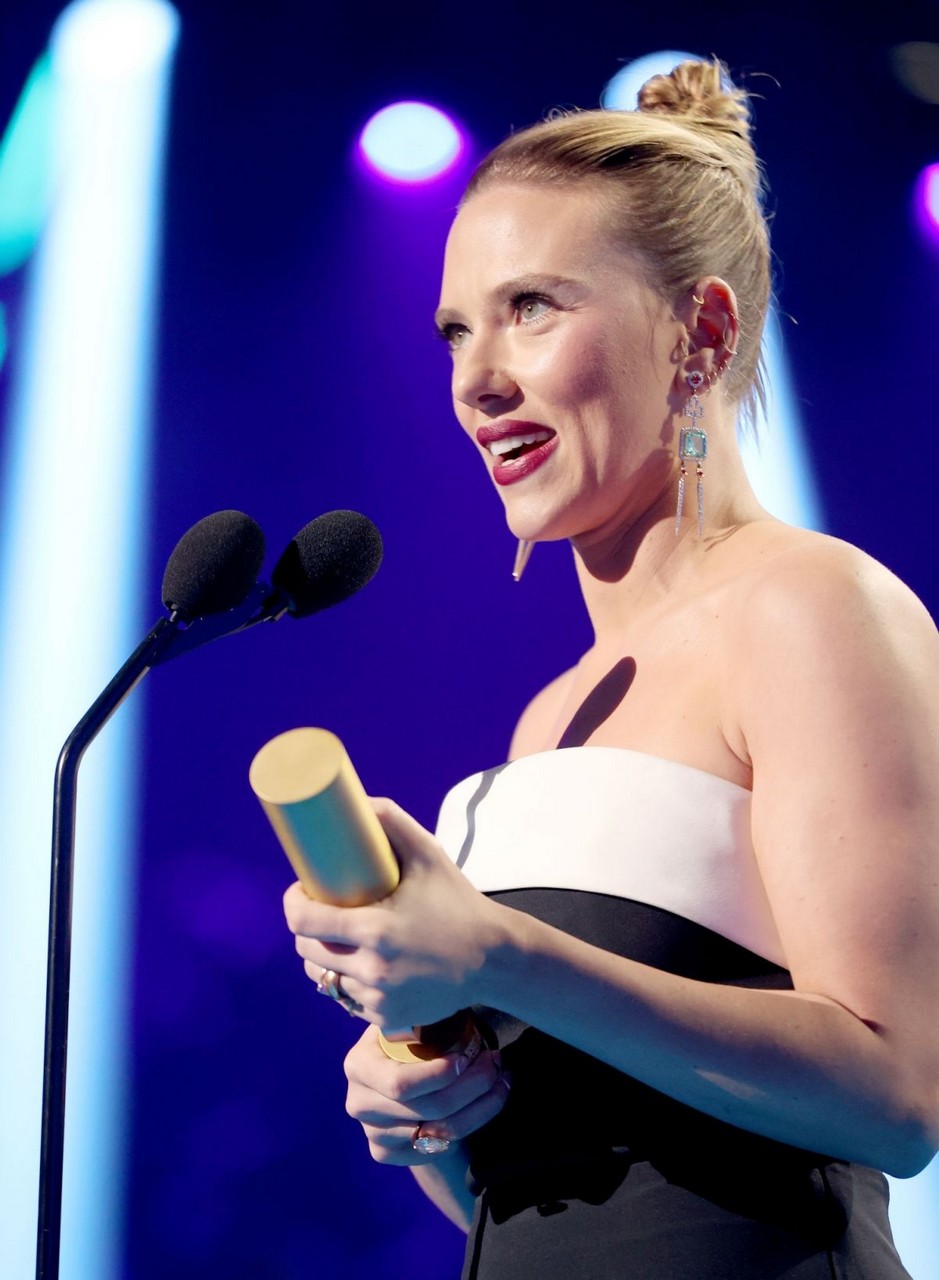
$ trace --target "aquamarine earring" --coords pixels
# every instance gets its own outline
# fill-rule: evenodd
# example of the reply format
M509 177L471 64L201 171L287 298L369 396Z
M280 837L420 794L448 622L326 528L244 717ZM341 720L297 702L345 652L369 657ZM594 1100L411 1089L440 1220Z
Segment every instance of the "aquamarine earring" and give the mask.
M697 393L705 383L705 375L699 371L693 371L686 377L691 392L682 415L690 419L690 426L681 428L678 449L680 469L675 527L676 537L680 533L683 511L688 462L694 462L697 485L697 524L699 540L703 535L704 505L704 473L703 464L707 456L707 435L701 424L704 412L703 405Z

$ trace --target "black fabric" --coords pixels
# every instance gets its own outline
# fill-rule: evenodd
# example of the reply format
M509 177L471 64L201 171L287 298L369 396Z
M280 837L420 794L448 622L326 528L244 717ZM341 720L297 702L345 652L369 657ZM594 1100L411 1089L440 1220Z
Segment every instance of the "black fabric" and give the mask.
M502 1052L514 1084L505 1110L470 1140L472 1188L478 1196L476 1218L467 1249L463 1280L516 1280L521 1265L542 1280L576 1276L588 1280L872 1280L910 1280L893 1247L886 1216L887 1184L880 1174L766 1139L713 1119L536 1030L528 1029ZM703 927L661 909L606 895L554 889L525 889L490 895L605 949L683 976L731 985L792 988L788 974L779 967Z

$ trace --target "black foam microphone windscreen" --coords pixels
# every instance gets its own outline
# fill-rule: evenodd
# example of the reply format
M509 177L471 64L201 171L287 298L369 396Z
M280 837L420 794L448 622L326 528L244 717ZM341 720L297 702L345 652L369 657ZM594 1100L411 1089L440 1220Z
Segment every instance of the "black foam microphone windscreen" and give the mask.
M244 513L234 510L223 510L205 517L190 528L177 543L167 563L162 586L162 601L168 609L190 618L225 612L243 601L257 580L265 555L265 539L259 525Z
M293 617L302 618L340 602L358 591L371 580L381 563L383 551L381 536L373 523L361 513L348 510L336 510L322 515L308 523L288 545L274 569L272 579L274 586L289 599L289 612Z

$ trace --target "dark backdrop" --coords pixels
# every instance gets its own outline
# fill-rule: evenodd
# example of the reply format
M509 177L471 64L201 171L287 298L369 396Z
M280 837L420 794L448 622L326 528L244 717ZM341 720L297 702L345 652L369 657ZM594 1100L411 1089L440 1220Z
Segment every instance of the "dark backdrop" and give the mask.
M268 628L169 665L145 692L144 806L135 915L132 1112L126 1275L134 1280L279 1280L417 1272L428 1280L455 1276L460 1237L419 1199L406 1174L372 1167L357 1127L343 1113L342 1055L359 1028L313 992L294 956L279 908L289 871L245 783L250 757L271 734L302 723L324 724L343 736L369 790L393 796L430 825L441 794L457 779L503 758L516 712L588 640L566 547L539 547L521 587L509 579L513 548L496 498L451 417L446 354L431 336L439 256L460 180L418 191L378 188L349 162L353 137L372 111L399 97L429 98L455 113L472 133L476 154L555 104L591 106L620 62L662 47L719 53L736 73L758 72L757 143L770 175L778 291L795 380L830 531L866 548L907 580L935 611L939 601L930 518L936 460L930 446L939 364L939 261L912 232L908 206L914 174L939 156L939 108L912 99L892 76L890 50L898 41L937 38L935 3L738 5L491 2L334 7L298 0L216 3L183 0L169 139L148 573L155 614L164 559L181 532L204 513L230 506L251 512L267 531L272 554L310 517L339 505L363 509L384 531L387 558L377 580L360 596L320 619ZM0 21L0 114L5 118L60 6L43 1L10 6Z

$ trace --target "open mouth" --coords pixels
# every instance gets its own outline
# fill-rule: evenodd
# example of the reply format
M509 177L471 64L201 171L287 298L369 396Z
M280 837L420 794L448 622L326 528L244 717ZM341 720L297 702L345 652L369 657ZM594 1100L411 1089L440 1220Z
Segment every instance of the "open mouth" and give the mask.
M498 463L503 465L514 461L532 452L552 437L554 433L546 430L541 430L534 432L505 438L501 440L494 441L488 445L490 453L497 459Z

